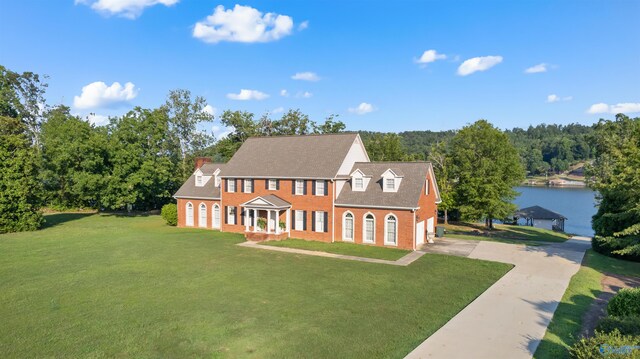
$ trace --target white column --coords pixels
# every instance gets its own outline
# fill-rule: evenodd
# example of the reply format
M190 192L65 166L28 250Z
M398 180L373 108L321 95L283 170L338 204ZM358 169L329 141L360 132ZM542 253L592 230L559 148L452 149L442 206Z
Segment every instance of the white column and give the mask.
M275 216L275 232L276 234L280 234L279 216L279 210L275 210L274 212Z
M254 216L253 217L253 231L256 232L257 226L258 211L255 209L253 209Z
M250 209L246 209L245 207L245 212L244 216L245 216L244 220L245 226L245 231L248 232L249 230L249 213Z
M268 234L269 233L271 232L271 211L269 210L267 210L267 226L266 230Z
M285 218L286 226L286 232L290 234L290 226L291 210L289 209L287 209L286 214L286 220Z

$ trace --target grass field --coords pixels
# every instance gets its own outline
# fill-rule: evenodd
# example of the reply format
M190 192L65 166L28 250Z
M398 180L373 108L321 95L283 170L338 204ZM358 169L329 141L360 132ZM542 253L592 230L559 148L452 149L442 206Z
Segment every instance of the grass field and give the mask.
M542 341L537 349L534 358L542 359L569 358L568 349L575 341L582 326L582 318L595 298L601 293L601 282L604 273L608 273L640 277L640 263L620 260L602 255L592 250L587 250L581 269L573 276Z
M509 265L462 258L428 254L407 267L401 267L257 250L236 246L243 236L196 229L179 229L164 225L159 217L122 217L102 215L62 214L47 216L47 228L36 232L0 235L0 358L52 357L116 357L149 358L227 357L292 358L347 357L351 358L402 357L439 328L510 269Z
M410 251L401 249L393 248L376 247L374 246L340 242L328 243L316 241L311 241L299 239L285 239L287 240L262 242L259 244L280 247L284 247L301 249L347 255L396 261L411 252Z
M544 229L526 226L508 225L502 225L500 224L494 225L495 229L491 230L486 229L483 225L457 222L445 225L446 231L445 237L463 239L491 241L516 244L521 244L525 243L535 245L535 242L563 242L570 238L568 234L553 231Z

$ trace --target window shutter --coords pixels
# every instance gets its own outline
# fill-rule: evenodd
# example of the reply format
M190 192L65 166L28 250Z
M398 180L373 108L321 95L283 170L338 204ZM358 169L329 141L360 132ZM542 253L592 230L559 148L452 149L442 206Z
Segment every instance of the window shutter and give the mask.
M303 180L303 195L307 195L307 180Z
M241 225L244 225L245 223L245 210L242 210L241 213Z
M311 212L312 216L311 215L312 226L311 230L315 232L316 228L315 229L316 223L315 224L316 220L316 213L317 212L313 211Z
M270 180L269 179L265 179L265 190L268 190L269 188L269 184Z
M276 179L276 190L279 190L280 188L279 183L279 179Z
M329 181L325 180L324 183L324 195L327 196L328 194L328 187Z
M312 183L312 195L316 196L316 188L317 180L313 180Z
M324 212L324 232L328 232L328 212Z
M250 194L251 193L254 193L255 180L250 180L251 190Z
M296 191L295 193L296 187L296 180L292 180L292 195L295 195Z
M228 192L228 181L230 180L226 179L225 180L225 192Z
M306 231L307 227L307 211L303 211L303 230Z
M236 192L241 192L243 193L245 192L244 181L246 180L242 179L240 180L240 184L241 188L240 191L238 191L236 188Z
M225 224L226 224L230 223L228 221L228 206L224 206L224 212Z
M234 183L234 192L241 192L238 189L238 181L237 179L233 179Z

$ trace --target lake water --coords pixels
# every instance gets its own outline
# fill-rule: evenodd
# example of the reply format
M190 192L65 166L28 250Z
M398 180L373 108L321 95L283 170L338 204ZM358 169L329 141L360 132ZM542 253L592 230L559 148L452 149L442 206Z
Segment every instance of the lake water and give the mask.
M522 194L513 201L520 208L537 205L563 215L569 219L565 221L565 232L572 233L584 236L593 236L594 233L591 227L591 218L597 211L594 191L587 188L575 188L541 187L522 186L515 189Z

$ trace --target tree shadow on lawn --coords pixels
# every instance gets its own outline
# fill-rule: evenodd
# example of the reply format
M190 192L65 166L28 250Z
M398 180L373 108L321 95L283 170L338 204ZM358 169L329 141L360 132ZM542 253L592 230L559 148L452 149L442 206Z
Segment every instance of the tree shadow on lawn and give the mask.
M90 216L95 215L95 213L55 213L53 214L48 214L44 215L44 223L41 229L51 228L67 222L84 218Z
M527 343L526 348L530 355L536 354L535 358L545 359L548 358L569 358L568 348L580 339L580 334L582 330L584 316L594 301L603 291L597 290L591 290L593 297L581 294L571 296L568 302L548 302L548 301L536 302L526 301L536 307L539 311L538 323L544 325L547 319L550 315L552 319L545 333L545 337L549 334L554 335L556 339L555 341L550 338L544 338L543 339L527 337Z

